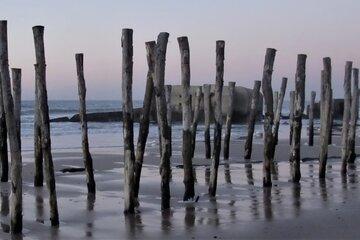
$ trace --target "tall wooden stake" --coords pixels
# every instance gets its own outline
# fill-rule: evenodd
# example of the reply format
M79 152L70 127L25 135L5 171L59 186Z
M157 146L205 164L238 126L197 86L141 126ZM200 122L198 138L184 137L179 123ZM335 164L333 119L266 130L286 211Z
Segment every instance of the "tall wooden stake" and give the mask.
M279 94L279 92L278 91L274 91L274 95L273 97L274 101L273 99L274 103L273 101L274 107L274 111L273 109L275 116L278 108Z
M209 84L204 84L203 86L204 110L204 120L205 130L204 134L205 146L205 157L208 159L212 158L211 157L211 151L210 132L210 125L211 105L211 85Z
M167 120L169 128L169 132L170 138L169 136L170 142L170 156L172 156L172 113L171 98L172 86L170 85L165 85L165 94L167 110Z
M0 66L1 84L3 96L3 100L5 112L6 124L8 128L8 133L10 145L11 167L11 183L10 220L11 221L10 228L12 233L22 233L22 167L21 144L21 140L17 131L16 119L14 111L14 106L11 89L10 75L8 61L8 49L7 26L7 21L0 21Z
M55 180L53 163L51 149L50 125L47 93L46 86L46 64L45 60L44 39L43 40L44 32L44 26L33 26L33 31L35 47L36 60L35 69L35 78L36 84L38 88L38 106L40 113L42 145L42 149L44 156L45 170L46 182L49 192L50 214L50 220L52 226L59 226L59 220L57 202Z
M221 143L222 121L222 97L223 85L224 65L224 61L225 41L216 41L216 75L214 103L215 104L214 109L215 122L214 131L214 148L212 158L210 179L209 186L209 194L212 198L216 196L217 183L218 169L220 159Z
M266 51L264 66L263 72L262 85L262 89L264 100L265 107L264 126L264 151L263 174L263 187L272 187L271 174L271 162L273 161L272 156L272 149L273 149L272 145L274 144L272 131L274 115L273 110L273 95L271 83L272 77L273 67L275 58L276 50L269 47Z
M331 111L330 118L330 128L329 132L328 145L331 145L332 143L332 135L333 135L332 133L333 129L334 113L334 99L332 99L330 111ZM333 91L332 88L331 91ZM332 94L333 96L333 93Z
M295 91L290 91L290 101L289 105L290 110L289 117L289 144L292 145L293 128L294 112L295 93Z
M187 37L180 37L176 40L178 40L181 58L181 72L182 94L182 107L183 129L183 133L182 154L184 169L184 178L185 192L183 198L184 202L190 199L193 199L195 194L194 189L194 181L192 159L192 150L191 117L191 108L190 85L190 52L189 45Z
M161 176L161 198L162 196L161 205L163 210L170 209L170 184L169 186L171 172L170 161L170 140L169 127L167 121L167 113L164 86L165 70L166 52L169 34L165 32L161 32L158 36L155 53L155 57L154 84L154 88L156 104L157 112L157 119L159 126L159 128L162 148L161 146L160 174Z
M8 160L8 156L7 135L7 130L5 112L3 99L3 95L1 85L0 87L0 152L1 172L1 182L7 182L8 180L8 173L9 169ZM1 79L1 73L0 76L0 85L2 80Z
M345 65L345 74L343 86L344 90L344 106L343 113L342 134L342 138L341 142L342 146L341 157L342 163L342 167L341 171L343 175L345 175L347 171L347 164L348 158L350 154L349 141L349 127L350 129L349 123L350 119L351 99L351 79L352 63L351 61L347 61Z
M331 108L332 101L331 80L331 58L327 57L323 59L324 70L322 71L322 75L321 79L322 81L322 85L321 112L321 122L320 137L319 172L319 178L324 179L326 174L326 169L328 149L328 141L330 128Z
M229 89L229 103L226 121L225 126L224 146L224 159L228 159L229 157L229 150L231 131L232 121L234 109L234 98L235 86L235 82L229 82L228 91Z
M275 113L274 122L274 129L273 133L274 137L274 146L277 145L278 141L278 134L280 123L281 114L283 103L284 98L287 84L287 78L284 77L282 80L280 91L277 98L278 100L276 101L278 101ZM274 148L274 152L275 152L275 148Z
M349 133L349 151L348 162L353 164L356 158L355 148L356 130L356 126L358 119L359 98L359 69L355 68L353 70L353 87L352 91L351 110L351 117Z
M248 131L246 140L245 145L244 158L246 159L251 159L252 149L253 135L254 131L257 114L257 107L259 100L260 89L261 85L261 81L255 81L252 93L251 107L250 111L250 115L248 121Z
M96 193L96 187L94 178L93 167L93 162L91 154L89 150L88 133L87 121L86 104L86 87L84 75L83 60L83 53L79 53L75 55L77 73L78 83L79 105L79 113L81 125L82 133L82 147L84 163L85 168L86 172L86 177L88 193Z
M311 91L311 95L309 111L309 121L308 132L309 136L308 143L309 146L313 146L314 136L314 106L316 97L316 93L315 91Z
M42 139L41 134L41 121L39 103L38 98L39 100L38 85L37 81L35 81L35 91L34 112L34 185L35 187L39 187L43 186L43 181L44 177L43 172L43 153L41 139Z
M195 148L196 144L196 140L197 126L199 121L200 115L200 106L203 94L202 93L202 87L198 87L196 90L195 95L195 102L192 125L191 124L192 141L192 145L191 143L192 149L192 155L191 153L192 159L194 156Z
M12 85L13 91L14 111L14 115L16 123L17 129L18 135L19 133L19 138L21 139L21 94L21 69L17 68L12 68Z
M134 153L133 132L133 112L132 93L133 59L133 29L123 29L121 42L122 46L122 82L123 122L124 150L124 214L134 213L135 204L134 193L134 167L135 157Z
M134 176L135 180L134 187L134 197L138 206L138 197L140 181L142 167L144 154L148 135L149 131L150 113L151 109L154 85L153 82L154 71L155 59L155 51L156 41L149 41L151 42L146 42L146 46L148 69L146 85L145 94L143 103L142 114L141 114L138 139L136 148L135 163L134 167L135 171Z
M306 66L306 60L307 56L304 54L299 54L297 61L297 68L295 78L295 102L293 128L293 137L291 151L291 169L292 181L296 183L300 181L301 176L300 167L300 153L301 137L302 119L302 115L304 110L305 98L305 88Z

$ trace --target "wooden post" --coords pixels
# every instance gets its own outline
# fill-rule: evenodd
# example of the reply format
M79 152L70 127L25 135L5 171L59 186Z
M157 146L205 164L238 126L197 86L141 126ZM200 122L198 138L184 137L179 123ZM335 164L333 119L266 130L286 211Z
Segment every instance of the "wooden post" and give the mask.
M259 94L261 85L261 81L255 81L252 93L251 107L250 111L250 115L248 121L248 132L245 144L244 158L247 159L251 159L252 149L253 135L254 131L257 114L257 107L259 99Z
M134 167L135 157L134 153L133 132L133 111L132 94L133 60L133 29L122 29L122 37L121 41L122 47L122 95L123 123L124 149L124 213L129 214L134 213L135 204L134 193Z
M88 133L87 121L86 104L86 87L84 75L83 60L83 53L79 53L75 55L77 73L78 83L79 105L79 113L81 125L82 133L82 147L84 163L85 168L86 172L86 177L88 193L96 194L96 187L94 178L93 167L93 162L91 154L89 150Z
M332 99L330 111L331 112L330 115L330 128L329 132L328 145L331 145L332 143L332 133L333 129L334 111L334 99ZM332 88L331 91L333 91ZM333 96L333 93L332 94Z
M169 186L171 172L170 161L170 142L169 127L167 121L167 113L164 86L165 70L166 52L169 34L165 32L161 32L158 36L155 53L155 57L154 84L154 88L156 104L157 112L157 119L159 126L161 141L161 158L160 163L161 185L161 199L162 197L161 205L163 210L170 209L170 184Z
M217 184L218 168L220 159L221 143L222 121L222 96L223 86L224 64L224 59L225 41L216 41L216 71L215 94L214 99L215 104L214 109L215 124L214 129L214 148L212 158L210 179L209 186L209 195L214 198L216 194Z
M206 159L210 159L211 157L211 151L210 132L210 125L211 105L211 85L209 84L204 84L203 86L204 110L204 120L205 130L204 134L205 146L205 155Z
M348 162L353 164L356 158L355 148L356 130L356 126L358 119L359 98L359 69L355 68L353 68L353 87L352 91L351 110L351 117L349 135L349 151Z
M283 77L282 80L280 92L278 95L277 99L277 105L275 113L274 122L274 129L273 133L274 137L274 148L273 155L275 152L275 145L277 145L278 141L278 134L280 123L281 114L283 102L285 94L287 83L287 78ZM278 93L277 91L276 93Z
M294 91L290 91L290 101L289 105L290 110L289 117L289 144L292 145L293 128L294 111L295 94L295 92Z
M35 83L35 91L34 112L34 185L35 187L39 187L43 186L43 181L44 177L43 172L43 155L41 139L41 122L39 105L38 96L38 84L36 80Z
M54 171L51 149L50 125L47 93L46 84L46 67L43 35L44 35L44 26L33 26L33 31L35 47L36 60L35 69L35 78L36 84L38 88L38 106L40 113L42 145L42 149L44 157L45 169L46 183L49 191L50 219L52 226L59 226L59 220L57 203L56 190Z
M11 190L10 213L10 229L12 233L22 233L22 167L21 144L21 140L17 131L16 119L14 111L14 106L11 89L10 75L8 61L8 49L7 26L7 21L0 21L0 67L1 83L6 122L6 126L8 127L8 133L10 145L11 167Z
M192 148L191 117L191 108L190 85L190 52L189 45L187 37L180 37L176 40L178 40L181 58L181 72L182 94L182 109L183 133L182 154L184 169L184 178L185 192L183 198L184 202L190 199L193 199L195 194L194 189L194 181L192 159Z
M351 79L352 63L351 61L347 61L345 65L345 74L343 86L344 90L344 106L343 113L342 132L342 136L341 134L342 140L341 139L342 148L341 155L342 167L341 171L344 176L347 172L347 164L348 158L350 154L349 141L349 127L351 103Z
M229 92L229 103L227 116L225 126L224 147L224 159L228 159L229 157L229 149L231 132L232 120L234 108L234 98L235 86L235 82L229 82L228 90Z
M138 204L138 197L143 160L149 129L150 116L152 103L153 92L154 86L153 81L155 58L155 51L156 41L149 41L151 42L146 42L146 46L148 69L146 85L145 94L143 103L142 114L141 114L138 139L136 148L135 163L134 167L135 171L134 176L135 180L134 187L134 195L137 206Z
M274 101L273 99L274 103L274 111L273 109L275 116L277 111L279 98L279 93L278 91L274 91L274 97L273 95Z
M314 132L314 106L316 97L316 93L315 91L311 91L311 95L309 111L309 128L308 132L309 136L308 143L309 146L313 146Z
M272 145L274 144L272 131L274 115L273 110L273 95L271 83L272 78L273 66L275 58L276 50L269 47L266 51L264 66L263 72L262 85L262 89L264 100L265 107L264 126L264 150L263 173L263 187L272 187L271 174L271 162L273 161L272 156L272 149L273 149Z
M332 98L331 83L331 58L327 57L323 59L324 70L322 72L322 78L321 76L322 84L322 96L321 103L322 101L321 108L321 119L320 140L320 144L319 165L319 178L324 179L326 174L326 169L328 149L328 142L330 127L330 119Z
M191 147L192 145L192 151L191 155L193 159L194 156L195 149L196 143L196 139L197 127L200 115L200 106L203 94L202 93L202 87L198 87L196 90L195 94L195 98L193 118L192 124L191 126L192 142Z
M8 161L8 156L7 135L7 130L5 112L3 100L3 95L1 85L0 87L0 152L1 172L1 182L7 182L8 180L8 172L9 168ZM0 73L0 85L1 83L1 75Z
M306 60L307 56L304 54L299 54L297 61L297 68L295 78L295 98L294 111L293 132L293 136L291 150L290 160L291 164L291 171L292 181L296 183L300 181L301 176L300 167L300 151L301 139L302 119L302 115L304 110L305 98L305 88L306 66Z
M13 91L14 111L14 115L16 123L17 129L19 136L20 140L21 138L21 123L20 125L21 119L21 69L17 68L12 68L12 85Z
M169 136L170 142L170 156L172 156L172 113L171 98L172 86L170 85L165 85L165 95L167 110L167 120L169 128L169 132L170 138Z

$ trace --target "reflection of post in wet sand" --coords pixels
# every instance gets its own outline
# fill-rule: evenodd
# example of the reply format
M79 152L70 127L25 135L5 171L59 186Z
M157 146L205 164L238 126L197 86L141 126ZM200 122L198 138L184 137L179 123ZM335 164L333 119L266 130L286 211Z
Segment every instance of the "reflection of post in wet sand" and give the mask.
M231 179L230 164L228 159L226 160L224 160L224 170L226 184L227 183L231 184Z
M10 229L9 220L8 221L9 209L9 184L7 183L1 183L1 223L1 227L4 232L9 233Z
M35 213L36 221L42 223L44 223L44 204L43 187L34 187L35 199Z
M278 180L279 173L278 168L278 163L274 160L272 161L271 162L271 172L273 180Z
M193 228L195 224L195 218L196 220L195 212L195 208L192 203L189 203L185 208L185 216L184 220L186 228L187 229L189 230Z
M218 212L218 206L217 202L215 198L214 198L210 200L208 210L209 215L208 218L208 225L217 226L219 226L220 222Z
M328 198L327 189L326 183L326 179L322 178L320 178L319 181L319 185L321 197L324 202L326 202Z
M245 168L247 179L248 184L250 185L254 185L253 173L252 168L252 164L250 163L245 163Z
M207 166L205 169L205 182L207 186L209 185L210 175L210 167Z
M128 240L129 239L135 239L137 238L136 234L142 232L142 223L141 214L137 214L127 214L123 217L125 217L125 226Z
M273 215L272 207L271 190L272 188L270 187L263 187L263 203L265 219L270 221L271 219L272 221Z
M247 178L247 182L249 186L248 188L249 190L249 195L251 199L251 201L250 210L255 220L259 218L259 203L257 195L257 193L254 188L254 181L253 176L252 165L250 162L246 162L248 163L245 163L245 169Z
M87 221L85 231L86 237L91 237L93 236L94 220L94 214L93 212L96 198L95 194L91 193L88 193L87 196L87 206L86 219Z
M173 215L173 214L172 210L168 209L170 210L166 210L162 211L162 217L161 226L163 233L169 233L171 230L172 224L171 219Z
M349 183L352 183L351 188L354 189L356 188L356 184L353 184L358 182L357 177L357 172L356 165L353 163L349 163L348 166L349 170L348 173L349 179Z
M293 183L293 200L294 214L296 217L299 216L301 207L301 184L299 183Z

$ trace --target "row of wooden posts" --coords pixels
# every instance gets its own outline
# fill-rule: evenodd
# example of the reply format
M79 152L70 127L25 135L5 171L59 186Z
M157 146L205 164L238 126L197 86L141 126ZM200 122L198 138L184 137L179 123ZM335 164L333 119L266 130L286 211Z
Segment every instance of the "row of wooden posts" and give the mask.
M166 53L169 34L165 32L159 33L157 41L145 42L148 67L144 100L136 148L134 144L132 87L133 69L133 29L123 29L121 42L122 48L122 94L124 153L124 214L133 214L139 203L139 192L142 166L149 129L151 103L154 95L156 108L159 136L161 188L161 209L165 210L170 208L171 154L171 86L165 84L165 71ZM223 123L222 110L222 98L225 50L225 41L216 41L216 74L213 100L211 102L210 83L196 89L195 98L191 100L190 89L190 49L187 37L178 37L181 64L183 136L182 153L184 172L183 180L185 187L183 201L193 200L195 196L195 178L193 168L193 160L196 142L196 134L200 111L200 104L203 99L205 122L205 157L211 160L209 187L208 192L211 197L216 197L218 170L220 160L222 128ZM10 228L12 233L20 233L22 229L22 169L20 123L21 101L21 69L12 69L12 80L13 92L11 88L8 58L7 21L0 21L0 153L2 170L1 181L8 182L7 135L9 140L11 161L10 177L11 181L11 203L10 207L11 223ZM35 67L34 161L35 166L34 179L34 186L39 187L43 186L44 177L43 170L45 168L45 179L49 194L50 218L52 226L59 226L59 221L54 172L51 148L50 127L46 85L46 68L43 26L34 26L33 30L36 60ZM265 111L264 118L264 143L263 184L265 188L272 185L271 170L278 141L281 113L287 85L287 78L282 79L280 91L273 94L271 83L276 50L269 48L266 52L262 80L254 82L248 125L248 132L245 144L244 159L250 159L261 86L264 100ZM305 102L305 77L306 55L299 54L295 78L295 91L290 91L290 152L291 174L293 182L299 182L301 177L300 168L300 155L302 120ZM345 97L342 137L342 173L346 174L347 162L355 162L355 142L356 124L358 117L358 69L352 68L352 62L346 62L344 83ZM325 178L328 145L331 139L332 113L331 65L330 58L324 58L324 69L321 75L321 132L320 136L319 177ZM96 190L92 158L89 149L86 113L86 91L82 53L75 54L80 105L79 112L82 131L82 147L86 176L86 181L89 194L95 194ZM229 106L225 124L225 132L223 152L225 161L229 158L231 127L233 114L235 82L229 82ZM309 112L309 146L313 146L314 125L314 106L316 94L312 90ZM214 138L212 152L210 141L210 111L214 111ZM353 89L351 94L351 72L353 72ZM195 101L193 110L191 106L191 101Z

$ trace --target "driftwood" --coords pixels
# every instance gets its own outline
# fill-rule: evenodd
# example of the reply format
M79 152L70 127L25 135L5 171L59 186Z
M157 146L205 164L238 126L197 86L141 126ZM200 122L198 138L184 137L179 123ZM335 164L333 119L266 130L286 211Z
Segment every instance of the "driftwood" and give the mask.
M8 181L9 171L8 156L7 135L7 129L6 122L4 105L3 100L3 95L1 85L0 88L0 152L1 172L1 182L6 182ZM1 75L0 73L0 85L1 83Z
M293 129L293 136L291 150L291 171L292 181L296 183L300 181L301 176L300 167L300 151L301 139L302 119L302 115L304 110L305 98L305 88L306 66L306 60L307 56L304 54L299 54L297 61L297 68L295 78L295 93Z
M167 120L169 128L170 144L170 156L172 156L172 115L171 98L172 86L170 85L165 85L165 95L167 111Z
M133 29L123 29L121 42L122 46L122 95L123 123L124 152L124 214L134 213L135 204L134 193L134 167L135 157L134 153L133 132L133 106L132 99L133 55Z
M151 41L145 43L146 47L148 68L146 86L142 112L140 119L138 140L137 142L135 160L134 170L135 170L134 176L135 180L134 187L134 196L138 206L138 197L140 181L142 167L147 138L149 131L150 113L151 109L153 92L154 87L153 82L154 67L155 61L155 49L156 41Z
M81 167L70 167L68 168L64 168L60 170L62 173L68 173L81 172L85 171L85 168Z
M255 125L257 114L257 107L259 99L259 93L261 85L261 81L255 81L254 84L252 95L251 105L250 114L248 122L248 131L246 140L245 145L244 157L245 159L249 159L251 158L253 137Z
M343 117L342 126L341 143L342 147L341 152L341 156L342 166L341 171L344 176L347 172L347 166L348 158L350 154L349 141L349 125L350 117L351 111L350 113L351 105L351 81L352 67L352 63L351 61L347 61L345 65L345 73L343 85L344 91L344 102Z
M48 100L47 96L46 81L46 67L44 45L44 26L34 26L33 31L35 47L36 60L35 69L35 78L36 84L38 88L38 106L37 106L40 112L41 132L41 138L42 148L45 166L45 171L46 183L49 193L50 216L51 226L59 226L59 220L57 202L55 180L53 163L51 149L50 125L49 118Z
M210 84L205 84L203 85L204 113L204 120L205 130L204 134L205 150L205 157L208 159L212 158L211 157L211 151L210 132L210 125L211 105L211 88Z
M235 82L229 82L228 91L229 89L229 104L228 109L225 126L224 146L223 155L224 153L224 159L228 159L229 157L229 149L231 133L232 120L233 116L234 108L234 96L235 86Z
M287 78L284 77L282 80L280 91L280 93L278 94L275 114L274 121L274 128L273 132L274 140L274 147L278 144L278 134L280 123L281 113L286 90L287 82ZM275 153L275 149L274 148L274 153ZM275 92L277 93L279 92Z
M273 110L273 94L271 84L273 68L275 58L276 50L269 48L266 51L264 66L263 72L262 85L262 89L265 107L264 126L264 150L263 173L263 186L268 187L272 186L271 175L271 164L273 160L272 155L273 144L274 144L272 131L274 115Z
M196 90L195 95L195 100L192 124L191 127L192 141L191 145L192 147L192 151L191 155L193 159L194 155L196 144L196 138L197 128L199 120L200 114L200 106L203 94L202 93L202 87L198 87Z
M351 104L351 116L349 134L349 148L348 163L354 163L354 162L356 158L355 148L356 130L356 126L358 118L359 98L359 69L355 68L353 68L353 84Z
M5 113L6 123L8 130L9 141L10 145L11 167L11 187L10 214L10 231L13 233L22 233L22 167L21 144L21 140L17 131L16 119L14 111L14 105L11 90L10 74L8 62L8 50L7 27L7 21L0 21L0 66L1 84L3 96L3 101Z
M313 146L314 138L314 107L316 95L316 93L315 91L311 91L311 96L309 110L309 120L308 125L309 123L308 130L308 144L309 146Z
M321 105L321 118L320 141L319 165L319 178L325 178L326 173L326 169L328 149L328 142L330 127L330 119L332 99L331 82L331 59L327 56L323 61L324 68L321 75L322 87L321 94L322 92L321 100L322 104Z
M220 160L221 143L222 121L222 96L223 86L224 64L224 59L225 41L216 41L216 76L214 102L214 120L215 118L214 126L214 147L212 156L211 171L209 185L209 194L211 197L215 197L216 193L217 186L218 168Z
M190 52L189 45L187 37L179 37L178 40L181 58L181 72L182 94L183 132L182 154L184 169L184 180L185 190L183 198L184 202L190 199L193 199L195 194L194 189L194 180L192 158L192 148L191 117L191 108L190 85Z
M294 111L295 94L295 92L294 91L290 91L290 101L289 105L290 110L289 117L289 144L292 145L293 128Z
M84 165L86 170L86 177L88 193L96 193L96 187L94 178L93 167L93 160L91 154L89 150L88 133L87 121L86 104L86 87L84 75L83 58L83 53L75 54L78 83L79 105L79 114L81 122L82 136L82 148L84 161Z
M164 210L170 208L170 178L171 174L170 159L170 142L169 127L167 121L167 113L164 86L165 70L166 52L169 34L165 32L161 32L158 36L155 52L154 84L154 88L156 104L157 114L157 119L159 126L159 133L161 140L160 145L161 143L160 176L161 174L161 208Z

